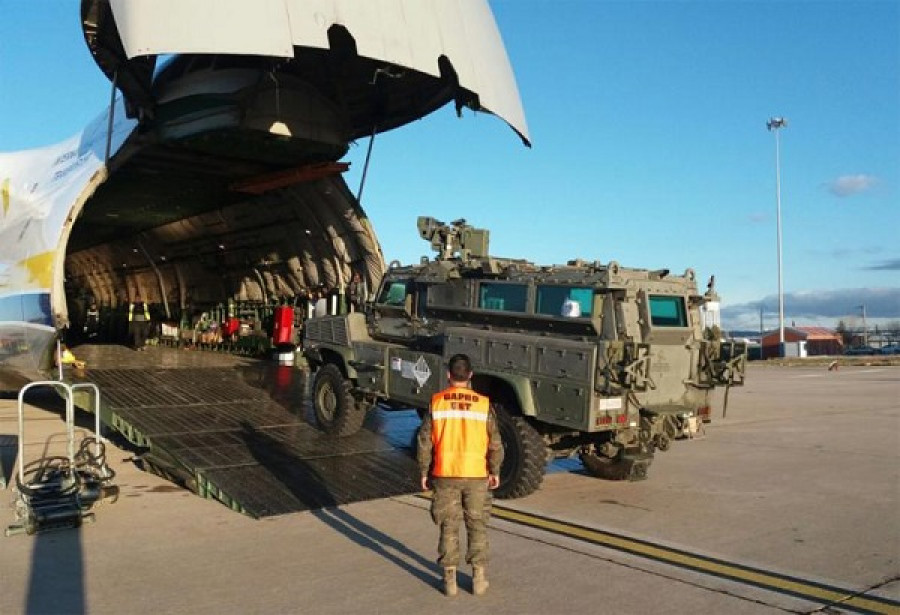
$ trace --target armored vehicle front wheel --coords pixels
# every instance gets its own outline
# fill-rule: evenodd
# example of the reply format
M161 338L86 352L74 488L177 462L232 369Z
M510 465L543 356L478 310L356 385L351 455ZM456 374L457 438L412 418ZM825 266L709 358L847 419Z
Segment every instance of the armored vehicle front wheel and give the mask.
M492 404L497 417L499 429L504 448L504 459L500 472L500 486L493 492L496 497L503 499L511 499L527 496L539 488L544 476L547 456L544 442L540 435L523 417L511 415L501 404L496 403Z
M330 363L322 366L316 373L313 385L313 408L317 423L322 430L331 435L346 436L356 433L361 427L366 415L365 406L357 402L351 391L351 383L346 379L338 366Z

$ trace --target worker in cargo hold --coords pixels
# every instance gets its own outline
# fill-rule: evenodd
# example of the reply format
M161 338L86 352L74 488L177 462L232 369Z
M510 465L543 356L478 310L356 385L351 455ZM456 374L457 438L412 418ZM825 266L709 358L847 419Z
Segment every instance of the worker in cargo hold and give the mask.
M133 348L138 351L144 351L150 325L150 319L149 308L146 302L144 302L139 294L135 298L129 305L128 313L129 333L132 339Z
M90 341L96 341L98 337L100 328L100 314L95 300L91 300L85 315L85 320L83 328L83 332L86 339Z
M491 489L498 488L503 452L496 416L490 407L490 398L471 389L472 368L469 356L457 353L448 362L449 386L432 397L429 413L424 416L418 439L418 460L423 491L433 485L434 493L431 508L432 519L440 528L438 563L444 568L443 582L444 593L449 596L457 595L457 568L459 564L459 524L464 520L467 531L467 547L466 562L473 566L473 592L482 596L487 590L486 566L488 561L487 523L491 507Z
M365 283L362 279L359 272L354 272L352 279L347 289L347 293L349 305L349 311L354 312L363 312L367 293Z

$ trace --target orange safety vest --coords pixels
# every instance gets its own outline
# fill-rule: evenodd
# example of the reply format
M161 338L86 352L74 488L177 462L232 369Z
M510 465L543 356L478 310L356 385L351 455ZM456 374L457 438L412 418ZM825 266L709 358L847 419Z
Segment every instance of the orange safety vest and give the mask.
M487 396L477 393L471 389L451 386L434 395L431 402L433 457L434 455L433 475L437 477L479 478L488 477L487 457L489 440L487 423L488 419L490 402Z

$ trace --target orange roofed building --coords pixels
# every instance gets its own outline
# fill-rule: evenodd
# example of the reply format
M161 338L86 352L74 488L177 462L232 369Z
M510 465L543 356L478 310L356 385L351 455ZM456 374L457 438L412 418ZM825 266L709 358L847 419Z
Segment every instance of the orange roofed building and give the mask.
M805 342L807 356L828 355L843 355L843 342L840 334L833 330L822 327L792 327L784 328L786 343L797 342ZM764 334L761 341L763 359L779 357L779 330L775 329Z

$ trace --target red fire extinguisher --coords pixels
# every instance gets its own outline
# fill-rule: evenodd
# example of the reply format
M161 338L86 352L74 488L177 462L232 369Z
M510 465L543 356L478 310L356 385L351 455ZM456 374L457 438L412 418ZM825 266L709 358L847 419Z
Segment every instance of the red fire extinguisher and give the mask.
M293 336L293 323L294 317L293 308L289 306L279 306L274 309L274 317L273 342L276 346L281 345L291 344Z

